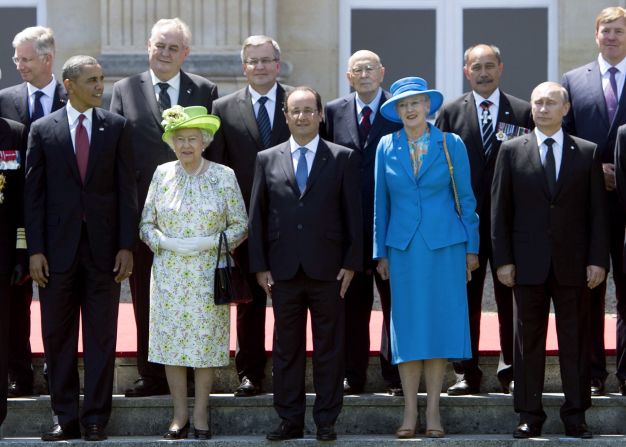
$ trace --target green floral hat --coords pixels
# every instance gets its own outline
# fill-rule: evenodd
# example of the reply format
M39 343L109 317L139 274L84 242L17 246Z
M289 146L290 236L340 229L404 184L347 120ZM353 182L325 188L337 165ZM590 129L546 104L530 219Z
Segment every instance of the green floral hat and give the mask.
M163 141L167 142L174 131L181 129L197 128L205 130L214 135L219 128L221 122L219 117L207 113L207 109L203 106L195 106L183 107L176 105L162 112L163 121L161 123L164 129L164 133L162 137Z

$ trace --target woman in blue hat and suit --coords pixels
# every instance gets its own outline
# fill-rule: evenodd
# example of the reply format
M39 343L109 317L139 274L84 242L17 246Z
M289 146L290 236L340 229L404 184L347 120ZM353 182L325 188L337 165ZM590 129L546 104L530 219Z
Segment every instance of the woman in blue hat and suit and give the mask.
M466 288L466 281L478 264L479 233L475 199L471 188L469 163L464 144L456 134L445 133L446 148L450 159L449 163L444 148L444 134L427 121L427 117L437 111L443 102L443 96L438 90L428 89L426 81L418 77L408 77L396 81L391 87L392 97L382 105L380 111L385 118L403 124L403 128L382 138L377 149L375 175L374 256L378 261L377 269L383 278L390 278L392 299L391 322L392 361L399 366L405 401L403 421L396 434L400 438L414 437L418 418L417 395L422 369L424 373L427 393L426 434L429 438L445 436L440 420L439 401L447 361L471 358L471 353Z

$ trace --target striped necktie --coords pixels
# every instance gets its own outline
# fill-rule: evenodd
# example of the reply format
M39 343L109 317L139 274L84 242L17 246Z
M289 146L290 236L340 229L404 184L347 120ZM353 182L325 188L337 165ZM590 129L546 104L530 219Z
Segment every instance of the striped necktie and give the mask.
M481 132L484 152L487 156L489 154L492 147L495 134L492 121L492 116L489 109L493 102L485 100L479 104L482 110L481 117Z

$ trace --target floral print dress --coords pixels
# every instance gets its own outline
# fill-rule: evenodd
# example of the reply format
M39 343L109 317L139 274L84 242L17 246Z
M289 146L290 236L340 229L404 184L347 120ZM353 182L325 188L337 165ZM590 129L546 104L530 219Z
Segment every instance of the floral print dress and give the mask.
M234 172L228 167L210 162L207 171L196 176L188 175L179 161L162 164L157 168L152 179L143 212L140 227L140 237L154 253L151 277L150 298L149 349L148 360L160 364L203 368L225 366L229 364L229 305L214 305L213 291L219 233L224 230L231 250L241 243L247 235L247 218L244 202ZM159 248L159 238L161 234L173 238L212 237L214 242L210 249L195 256L187 256Z

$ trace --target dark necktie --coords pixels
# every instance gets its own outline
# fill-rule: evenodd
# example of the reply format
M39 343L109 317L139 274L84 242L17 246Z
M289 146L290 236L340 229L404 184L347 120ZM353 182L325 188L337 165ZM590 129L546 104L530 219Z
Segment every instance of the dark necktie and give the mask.
M495 135L492 122L492 116L489 109L493 102L487 100L483 100L480 104L482 110L481 117L481 132L484 152L486 155L489 154L493 144L494 135Z
M34 108L33 112L31 116L31 123L44 116L44 112L43 107L41 101L41 97L45 94L40 90L39 90L34 93L35 97L34 102Z
M257 123L262 142L264 148L268 148L271 143L271 125L268 113L265 104L268 100L267 96L262 96L258 99L259 107L258 112L256 118Z
M171 107L171 99L168 93L169 83L159 82L157 85L159 86L160 90L158 101L159 107L160 112L163 113L163 111Z
M84 185L89 156L89 140L86 128L83 124L86 115L80 114L78 123L75 134L75 145L76 159L81 179Z
M608 71L610 75L609 79L609 83L604 91L609 121L609 123L612 123L617 109L618 104L617 93L617 85L615 75L619 70L615 67L610 67Z
M362 142L365 142L370 131L372 126L371 123L370 118L372 110L369 106L365 106L362 110L361 115L361 119L359 125L360 134Z
M306 154L308 150L306 147L301 147L298 149L300 152L297 168L295 175L297 183L299 189L301 194L304 192L306 186L308 175L308 166L306 158Z
M543 141L547 148L547 150L543 165L546 178L551 196L553 196L555 191L556 185L556 168L555 159L553 151L553 145L555 142L555 140L551 138L547 138Z

